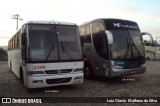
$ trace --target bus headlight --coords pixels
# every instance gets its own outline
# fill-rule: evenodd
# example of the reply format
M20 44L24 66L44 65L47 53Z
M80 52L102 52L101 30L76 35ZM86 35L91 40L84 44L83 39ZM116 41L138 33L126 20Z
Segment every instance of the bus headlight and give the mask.
M74 72L83 72L83 68L77 68L79 69L74 69L73 73Z
M118 66L114 65L113 67L112 65L112 68L121 69L125 68L122 66Z
M141 67L145 67L146 65L147 64L142 64Z
M28 71L28 73L27 71L28 75L42 75L46 74L42 71Z

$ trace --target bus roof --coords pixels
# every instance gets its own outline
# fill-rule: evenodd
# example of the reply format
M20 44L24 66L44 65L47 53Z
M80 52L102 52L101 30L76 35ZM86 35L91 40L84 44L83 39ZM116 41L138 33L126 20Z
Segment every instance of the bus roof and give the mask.
M77 26L77 24L68 22L56 21L52 20L50 21L28 21L24 24L23 24L21 28L17 30L15 34L20 31L23 26L27 24L49 24L62 25L72 25ZM9 41L14 37L12 36Z
M84 23L78 26L82 26L96 21L124 21L129 22L136 23L136 22L129 20L122 19L110 18L98 18L100 19L95 19Z
M51 24L64 25L77 25L74 23L66 22L56 21L52 20L50 21L29 21L25 24Z

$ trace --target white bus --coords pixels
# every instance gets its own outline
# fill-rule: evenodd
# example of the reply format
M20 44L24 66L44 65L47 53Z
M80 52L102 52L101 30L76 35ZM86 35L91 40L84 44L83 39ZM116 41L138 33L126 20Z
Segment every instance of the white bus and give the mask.
M129 75L136 74L141 74L145 72L146 71L145 62L146 64L145 57L145 50L144 43L142 37L142 35L147 35L151 38L151 42L153 42L153 40L152 35L146 32L142 33L141 32L137 23L132 21L119 19L97 19L85 23L79 26L79 28L81 39L81 43L84 56L85 60L84 71L84 77L90 79L94 77L94 75L106 77L116 77Z
M15 35L9 40L8 45L8 63L10 70L14 72L16 75L27 88L37 88L54 86L63 85L76 84L83 83L83 67L84 69L83 57L81 49L79 31L78 32L78 27L76 24L72 23L61 22L49 21L32 21L25 23Z

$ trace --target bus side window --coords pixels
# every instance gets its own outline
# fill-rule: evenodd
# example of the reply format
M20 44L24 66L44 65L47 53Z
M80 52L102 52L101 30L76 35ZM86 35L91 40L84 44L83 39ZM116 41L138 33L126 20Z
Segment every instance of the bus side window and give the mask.
M15 36L13 36L13 50L15 47Z
M22 45L25 45L26 41L26 33L22 33L22 39L21 37L22 43L21 41Z
M83 48L84 43L91 43L91 38L90 33L91 35L90 28L89 24L86 25L82 26L79 28L79 29L81 37L81 44Z
M18 32L15 37L15 48L18 48L17 43L18 45L18 39L17 41L18 34Z
M93 33L92 31L93 42L95 49L99 56L104 59L109 59L109 54L108 48L107 44L108 46L107 37L105 33L105 28L103 24L104 23L98 22L94 22L96 23L92 23L92 29Z
M20 35L19 34L21 33L18 33L17 38L17 47L20 48Z

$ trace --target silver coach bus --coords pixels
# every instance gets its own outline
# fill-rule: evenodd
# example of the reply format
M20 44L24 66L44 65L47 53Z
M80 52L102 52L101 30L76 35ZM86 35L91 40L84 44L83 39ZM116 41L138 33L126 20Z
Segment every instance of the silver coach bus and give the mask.
M81 43L83 51L85 62L84 76L89 79L94 77L94 75L106 77L115 77L129 75L136 74L140 74L144 73L146 69L145 64L146 63L145 58L145 50L144 43L142 37L142 35L147 35L151 38L151 42L153 42L153 40L152 35L146 32L141 33L137 23L132 21L117 19L98 19L91 21L83 24L79 26L79 28L81 39Z

